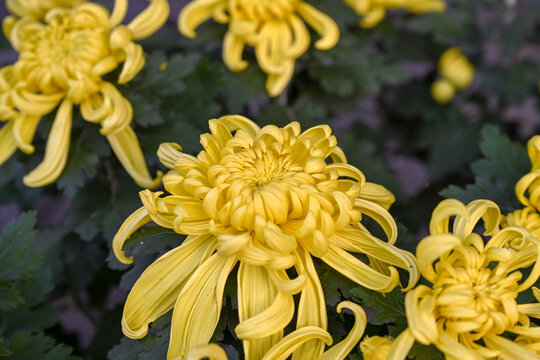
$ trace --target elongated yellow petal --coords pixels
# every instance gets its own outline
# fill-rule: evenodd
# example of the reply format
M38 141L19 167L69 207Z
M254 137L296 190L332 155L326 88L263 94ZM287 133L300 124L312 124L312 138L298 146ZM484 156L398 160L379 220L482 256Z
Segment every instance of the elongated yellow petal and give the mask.
M0 165L4 163L7 159L13 155L17 149L17 143L13 134L13 122L9 122L3 126L0 130Z
M300 329L307 326L315 326L325 330L327 329L327 319L326 304L322 287L312 260L310 254L299 249L298 252L303 259L307 281L302 291L298 307L297 322L296 329ZM296 349L293 353L292 360L316 359L324 352L325 342L318 338L306 342Z
M335 233L330 240L336 245L348 251L363 253L371 257L379 260L387 264L399 267L409 272L409 282L404 291L410 290L416 283L420 276L417 265L416 258L410 253L389 244L379 239L364 231L349 226L342 229Z
M162 176L162 172L158 171L155 179L152 178L147 167L146 162L139 143L135 133L131 127L124 128L124 130L108 135L107 138L115 154L124 167L124 168L139 186L151 189L159 185Z
M537 354L526 348L512 341L497 335L490 335L483 338L488 348L492 348L500 351L503 359L512 359L529 360L538 359L539 357Z
M454 199L446 199L439 203L434 210L430 221L429 228L430 232L432 235L444 233L448 233L449 229L449 225L450 217L455 216L459 216L463 219L467 219L469 215L467 209L465 205L459 201Z
M359 305L349 301L343 301L338 305L337 310L339 314L343 308L351 310L355 317L355 322L353 327L345 339L328 350L323 353L319 360L343 360L359 342L364 332L367 325L367 320L365 312Z
M293 75L294 71L294 61L285 61L283 69L279 74L269 74L267 78L266 87L269 96L274 97L280 95L288 85Z
M228 129L230 131L235 131L241 129L245 131L253 137L261 130L259 126L255 123L249 119L243 116L239 115L225 115L216 120L224 124ZM211 119L209 123L213 121Z
M226 280L236 262L234 258L223 258L215 253L198 267L184 286L174 306L171 329L171 338L167 355L167 359L184 356L193 347L207 344L211 338L217 324L221 310L223 292Z
M40 117L29 115L21 115L14 120L13 131L13 135L17 143L17 147L26 154L30 154L34 152L34 147L31 143L38 125L41 119Z
M238 272L238 305L239 319L241 323L263 312L273 304L277 295L277 290L268 276L266 270L262 267L241 263ZM274 333L258 339L244 339L243 343L245 360L254 360L261 359L267 351L283 337L283 333L282 329L267 325L269 330L273 330Z
M32 171L23 178L24 185L31 187L38 187L47 185L53 182L59 177L65 166L69 150L73 105L70 100L65 99L58 108L54 122L49 135L46 147L44 160Z
M189 38L193 38L196 36L195 29L201 24L212 17L214 11L217 5L223 2L223 0L200 0L198 1L193 1L187 4L181 11L178 21L178 27L181 34Z
M125 264L130 264L133 262L133 258L127 258L123 250L122 249L124 244L134 232L138 230L142 226L151 221L151 219L145 207L141 207L128 217L124 222L118 231L113 239L112 246L113 251L117 259L121 262Z
M405 306L409 328L416 340L425 345L428 345L437 341L439 337L440 333L437 328L436 320L434 311L435 305L435 300L432 293L432 290L422 284L408 293L405 298Z
M170 169L174 169L174 166L178 158L182 156L181 152L182 148L181 146L175 143L161 143L157 151L157 155L161 163Z
M169 15L170 8L167 0L150 0L150 5L127 25L128 29L132 32L134 39L138 40L147 38L157 31L166 21Z
M195 347L189 350L185 358L185 360L200 360L204 359L215 360L227 360L227 356L225 352L221 347L216 344L206 344L208 345L203 345ZM180 358L176 358L172 360L183 360Z
M371 11L366 12L361 20L360 19L359 26L360 26L367 29L372 28L378 25L386 16L386 9L383 7L375 7L370 10Z
M128 4L128 0L115 0L114 4L114 8L112 13L110 17L110 27L114 27L120 24L123 20L124 19L127 12Z
M133 110L129 101L117 90L115 86L107 82L103 82L100 86L100 90L104 98L109 99L112 108L112 112L107 111L107 115L102 119L100 119L101 126L100 133L105 136L107 136L115 132L120 132L129 127L133 116Z
M21 111L28 115L41 116L45 115L53 111L60 101L64 97L63 93L41 95L34 94L29 92L23 88L16 88L12 93L12 98L14 106L18 108Z
M386 360L402 360L406 359L408 354L414 343L415 339L410 330L411 329L405 329L395 340L392 345L387 356Z
M122 48L126 55L125 61L122 68L122 71L119 76L118 81L119 84L124 84L132 80L139 72L144 66L145 62L144 52L142 46L131 42Z
M361 187L361 193L359 197L362 199L374 202L382 207L387 210L389 209L391 205L395 202L395 196L387 189L381 185L369 182L365 182Z
M278 292L271 305L259 313L241 322L236 326L235 331L238 338L251 340L264 338L273 335L276 331L284 328L291 320L294 314L294 303L292 295L281 292Z
M481 200L476 200L467 205L468 217L464 219L463 217L458 216L454 222L453 232L457 237L464 238L472 232L480 219L481 217L484 221L486 231L485 229L484 235L491 235L498 229L498 225L500 221L500 211L497 205L493 201L479 199Z
M418 267L423 277L432 282L436 282L437 275L433 268L433 262L443 254L448 252L454 248L461 245L461 240L455 236L450 234L439 234L425 237L419 244L416 251L418 262Z
M132 288L125 303L122 321L122 328L125 335L131 338L141 338L145 336L148 330L148 324L152 322L172 308L187 281L200 264L206 260L204 256L212 242L209 236L197 236L186 240L182 245L166 253L149 266L141 275Z
M389 292L399 284L399 276L397 271L394 267L390 267L389 270L390 274L388 275L381 273L375 270L347 252L332 244L330 244L328 251L320 258L338 272L361 285L373 290L380 292Z
M223 49L222 54L223 60L226 66L232 71L238 72L242 71L248 67L248 62L242 59L242 54L245 46L245 42L235 34L228 32L225 36L223 42Z
M271 348L261 360L285 360L299 347L308 341L318 339L323 341L328 345L332 344L332 338L326 330L315 326L306 326L292 332L286 336L278 343Z
M305 2L301 2L298 6L298 12L307 23L314 28L317 33L322 37L315 42L315 47L320 50L326 50L335 46L338 42L340 33L337 25L332 18Z

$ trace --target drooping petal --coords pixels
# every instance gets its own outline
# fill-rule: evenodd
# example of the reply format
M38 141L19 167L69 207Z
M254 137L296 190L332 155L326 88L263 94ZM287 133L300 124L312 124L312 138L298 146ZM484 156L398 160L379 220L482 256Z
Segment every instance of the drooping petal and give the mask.
M242 59L242 56L245 45L245 42L239 37L232 32L228 32L225 36L223 42L223 47L222 54L223 60L226 66L232 71L239 72L245 70L248 66L248 62Z
M215 8L224 0L200 0L198 1L194 1L189 3L183 8L178 20L178 27L181 34L189 38L193 38L196 36L195 29L201 24L213 16Z
M113 239L112 246L113 251L117 259L121 262L125 264L130 264L133 262L133 258L127 258L123 250L122 249L124 244L134 232L138 230L142 226L152 221L145 207L141 207L129 216L124 222L118 231Z
M373 202L372 202L358 198L354 201L354 206L360 210L363 213L375 220L379 226L383 229L388 239L388 244L394 244L397 238L397 226L393 218L387 210Z
M227 360L227 356L225 352L221 347L216 344L206 344L208 345L203 345L192 348L189 350L185 358L185 360L200 360L204 359L215 360ZM184 359L177 357L172 360L182 360Z
M389 360L403 360L407 358L407 355L412 347L415 341L415 339L410 330L411 329L405 329L394 341L392 344L386 359Z
M278 343L271 348L261 360L285 360L299 347L306 342L317 339L324 341L328 345L332 344L332 338L326 330L315 326L306 326L292 332L286 336Z
M391 205L395 202L395 196L387 189L381 185L369 182L365 182L361 187L361 193L358 198L374 202L382 207L387 210L389 209Z
M144 51L141 45L130 42L121 49L125 52L126 57L120 74L118 80L118 84L124 84L131 81L139 72L144 66L145 62Z
M456 247L461 245L461 240L452 234L438 234L429 236L423 239L419 244L416 251L418 262L418 268L423 277L433 283L436 281L438 275L433 268L433 262L443 254L451 250Z
M168 360L175 357L184 357L189 350L194 347L207 344L211 338L220 316L223 292L226 280L236 261L233 257L227 258L214 254L198 267L184 286L174 306L171 328L171 338L167 355Z
M13 122L11 121L4 125L0 130L0 165L2 164L9 158L13 155L17 149L17 143L13 135Z
M13 135L17 144L17 147L26 154L30 154L34 152L35 148L31 143L37 128L41 119L41 117L29 115L21 115L12 121L14 122L13 129Z
M173 143L161 143L158 149L157 155L161 163L170 169L174 169L174 166L177 159L182 156L181 152L182 148L179 144Z
M31 187L38 187L47 185L53 182L59 177L65 166L69 149L71 129L73 104L70 100L65 99L58 108L54 122L49 135L46 147L44 160L33 170L23 178L24 185Z
M128 4L128 0L115 0L113 12L112 13L109 20L111 28L116 26L120 24L123 20L124 19L127 12Z
M206 260L205 255L209 247L213 246L212 236L196 236L187 239L182 245L166 253L149 266L141 275L136 282L130 292L125 303L122 321L122 328L125 335L131 338L141 338L145 336L148 330L148 324L152 322L172 308L184 286L198 266Z
M107 112L107 114L104 118L100 119L101 126L100 133L105 136L107 136L115 132L120 132L129 127L133 117L133 110L130 102L117 90L115 86L107 82L103 82L100 86L100 90L104 98L109 100L112 108L112 112Z
M299 256L303 257L304 270L307 275L307 280L301 295L298 305L297 324L295 329L300 329L307 326L314 326L326 330L327 328L327 320L326 303L322 287L317 273L312 260L310 254L298 249ZM306 342L299 347L294 351L292 360L316 359L324 352L325 342L318 338Z
M261 313L271 306L275 300L277 295L277 290L268 276L266 270L262 267L241 263L238 272L238 307L240 323ZM244 355L246 360L254 360L261 359L267 351L283 337L283 329L268 326L269 330L274 330L274 333L264 337L256 339L243 339Z
M324 50L330 49L336 45L339 39L340 32L338 27L334 20L327 15L321 12L312 6L305 2L301 2L298 6L298 12L302 17L321 37L320 39L315 42L315 46L317 49Z
M320 258L330 266L343 275L363 286L379 292L389 292L399 284L399 276L397 271L394 267L390 267L389 270L390 274L388 275L381 273L375 270L347 252L332 244L330 244L328 251Z
M352 350L359 342L364 332L367 325L367 319L364 310L359 305L349 301L342 301L337 308L337 312L340 313L343 308L351 310L355 317L355 322L353 327L346 338L323 353L319 360L344 360Z
M158 171L155 179L152 178L147 167L146 162L136 135L131 127L128 127L123 130L106 136L114 152L124 168L139 186L151 189L159 185L162 176L162 172Z
M28 91L22 87L16 87L12 93L12 99L14 106L22 112L28 115L41 116L45 115L51 112L59 103L63 99L65 94L61 93L51 94L35 94Z
M425 345L428 345L436 342L442 332L438 331L434 312L435 304L435 300L431 289L423 285L421 285L408 293L405 298L405 306L408 324L411 332L414 336L416 340Z
M157 31L166 21L169 15L170 8L167 0L150 0L151 2L149 6L132 20L127 26L132 33L135 40L145 39Z

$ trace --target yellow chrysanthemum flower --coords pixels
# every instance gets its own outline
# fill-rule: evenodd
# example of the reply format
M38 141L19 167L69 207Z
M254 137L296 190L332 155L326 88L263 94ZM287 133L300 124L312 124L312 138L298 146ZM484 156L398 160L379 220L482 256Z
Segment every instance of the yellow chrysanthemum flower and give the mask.
M192 38L196 36L195 29L202 23L212 17L215 21L228 25L228 30L225 36L223 46L223 61L229 69L236 72L244 70L248 65L247 61L243 60L242 55L246 45L254 47L258 64L267 75L266 89L270 96L277 96L283 92L293 75L296 59L305 53L309 46L310 40L310 34L303 21L305 21L322 37L315 42L315 47L320 50L326 50L335 46L339 38L339 28L332 19L303 0L194 0L187 4L182 11L179 18L179 30L184 36Z
M446 4L444 0L344 0L347 5L354 9L356 13L362 16L362 18L358 25L364 28L372 28L379 24L385 18L387 10L405 10L415 14L419 14L433 12L439 13L444 12L446 8Z
M348 164L329 126L317 126L301 133L299 123L292 123L283 128L268 126L261 129L249 119L239 116L225 116L209 122L210 132L201 136L202 151L196 157L181 153L180 146L170 143L161 144L158 154L161 162L171 170L162 178L165 188L171 195L160 197L164 193L145 190L140 193L143 206L126 220L113 241L113 252L122 263L131 263L121 249L131 234L149 221L188 236L183 243L154 262L138 279L127 298L122 323L124 334L133 338L141 338L147 333L148 324L174 307L168 357L183 357L192 347L208 344L219 318L225 281L238 262L238 305L240 322L234 332L244 341L245 359L284 359L294 351L294 359L343 359L360 338L359 327L350 334L346 342L323 353L325 344L332 341L326 331L327 321L325 299L312 256L317 257L339 272L361 285L382 292L388 292L399 284L397 265L410 273L408 288L413 287L419 276L413 254L394 247L397 234L396 224L386 209L395 199L383 186L367 182L360 170ZM375 237L359 222L366 216L373 218L387 235L387 242ZM295 313L293 294L301 293L298 305L297 331L283 337L283 331ZM363 253L370 261L369 265L348 252ZM360 317L361 309L347 304ZM291 270L298 276L290 279Z
M470 85L474 77L474 67L463 54L458 47L454 47L445 51L439 59L439 71L442 77L433 83L431 90L431 94L434 100L442 104L447 103L453 99L457 90L464 90Z
M127 25L121 25L127 9L127 0L117 0L111 16L104 6L94 3L84 3L68 7L55 7L48 10L41 20L35 18L50 5L71 3L68 1L47 1L34 8L30 2L11 1L11 8L16 9L16 16L8 16L3 23L4 32L14 48L20 53L16 63L0 70L0 121L7 122L0 130L0 165L18 149L30 155L35 149L31 144L37 125L42 117L56 110L56 116L47 142L44 160L37 168L24 177L24 184L32 187L43 186L54 182L60 175L66 163L69 148L73 106L79 104L82 117L87 121L101 124L101 134L106 136L114 152L125 168L138 185L151 188L160 183L160 173L155 180L150 174L136 135L130 125L132 118L132 106L111 83L103 80L102 76L114 70L123 62L118 82L122 84L130 81L142 68L145 61L142 47L133 41L151 36L166 20L170 11L167 0L153 0L147 8Z
M509 227L499 231L500 211L496 204L487 200L475 200L467 206L456 200L450 199L442 202L435 208L430 224L430 235L420 241L417 250L418 267L422 275L432 286L419 285L405 296L405 308L409 327L396 338L388 356L390 360L404 359L415 340L425 345L433 344L449 359L540 359L537 355L519 343L511 340L502 334L512 334L537 338L540 334L540 327L532 326L529 317L537 317L540 312L540 304L517 304L518 294L530 288L540 277L540 240L534 237L523 227ZM482 235L473 232L482 218L485 241ZM453 232L449 231L450 218L454 215Z
M526 228L535 236L540 239L540 149L540 136L536 135L530 139L527 146L529 157L531 161L531 171L522 177L516 185L515 189L518 200L524 205L524 209L519 209L507 215L503 223L503 227L508 226L522 226Z
M387 357L392 344L394 339L388 336L383 337L379 336L374 336L370 337L366 336L360 344L360 349L362 353L364 360L385 360Z

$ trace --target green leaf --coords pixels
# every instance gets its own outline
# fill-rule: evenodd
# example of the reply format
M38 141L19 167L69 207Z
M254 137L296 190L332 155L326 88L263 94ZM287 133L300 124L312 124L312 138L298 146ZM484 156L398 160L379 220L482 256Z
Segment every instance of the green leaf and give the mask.
M482 130L482 139L480 143L480 149L485 158L475 161L472 165L472 169L475 176L475 183L462 188L452 185L441 191L439 195L449 198L457 198L465 203L481 198L491 200L498 204L502 211L506 213L521 208L515 194L515 183L529 171L531 166L525 147L517 143L512 143L506 135L501 134L498 128L492 125L486 125Z
M444 355L433 345L426 346L417 342L416 342L411 349L408 356L416 360L440 360L444 359Z
M74 360L79 359L72 355L72 348L66 346L61 344L55 344L55 340L43 334L20 333L22 334L15 335L9 342L9 351L13 354L8 358L11 360L26 360L30 359L49 360Z
M361 287L356 287L350 291L352 295L360 299L363 305L374 311L375 312L368 322L375 325L392 324L394 325L389 328L391 336L396 336L407 327L407 321L404 306L404 295L400 288L395 288L391 293L383 294Z

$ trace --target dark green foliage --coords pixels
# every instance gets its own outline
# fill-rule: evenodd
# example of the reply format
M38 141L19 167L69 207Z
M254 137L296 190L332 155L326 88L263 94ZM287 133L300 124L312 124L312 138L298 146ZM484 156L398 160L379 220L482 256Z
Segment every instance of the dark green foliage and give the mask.
M518 143L512 143L508 137L500 133L496 126L486 125L482 131L482 139L480 143L481 151L485 158L475 161L471 166L475 176L475 183L462 188L452 185L445 190L441 191L441 195L447 197L454 197L466 203L476 199L483 198L491 200L497 203L501 208L503 212L510 212L520 207L519 203L516 197L514 188L517 181L529 171L531 166L525 147Z
M35 253L30 248L36 237L37 231L33 229L36 222L35 212L24 213L16 220L10 222L0 234L0 358L23 360L30 359L59 360L73 360L78 359L72 355L72 349L62 344L58 344L55 339L43 333L44 330L53 326L57 318L58 312L56 308L43 304L53 287L53 280L51 271L43 266L43 258Z

